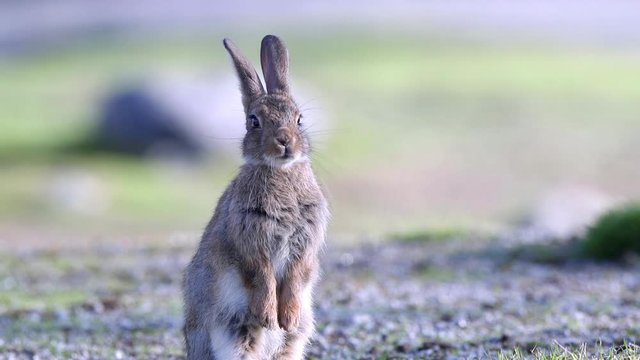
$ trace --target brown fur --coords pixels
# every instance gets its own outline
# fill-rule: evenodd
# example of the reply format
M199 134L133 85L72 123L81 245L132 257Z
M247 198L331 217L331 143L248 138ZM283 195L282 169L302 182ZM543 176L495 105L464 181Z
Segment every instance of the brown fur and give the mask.
M245 163L218 202L215 212L204 233L198 249L186 271L184 281L185 323L184 329L188 359L300 359L313 329L313 317L309 294L318 277L318 253L323 243L329 215L325 199L317 183L309 162L309 141L299 125L300 111L289 93L287 49L277 37L269 35L262 41L261 60L268 92L264 90L255 70L234 45L227 39L224 43L231 56L240 80L247 130L242 147ZM269 352L270 341L277 338L282 340L278 348Z

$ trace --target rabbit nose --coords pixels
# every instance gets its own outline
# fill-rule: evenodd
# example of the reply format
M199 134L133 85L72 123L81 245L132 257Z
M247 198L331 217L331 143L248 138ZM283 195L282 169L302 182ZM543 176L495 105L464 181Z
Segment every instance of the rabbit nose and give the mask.
M276 133L275 139L277 143L278 144L286 147L287 146L292 142L292 136L290 131L286 128L279 128Z

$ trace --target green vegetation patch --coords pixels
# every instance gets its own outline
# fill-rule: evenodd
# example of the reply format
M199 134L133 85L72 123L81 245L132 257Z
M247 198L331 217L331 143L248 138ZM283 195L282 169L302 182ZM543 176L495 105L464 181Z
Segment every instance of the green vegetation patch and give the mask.
M37 292L17 290L0 292L0 310L4 309L21 310L48 310L67 307L71 305L82 303L87 299L88 294L83 291L71 289L61 289L44 292Z
M619 259L628 254L633 253L640 254L640 202L635 202L613 209L606 213L590 228L582 245L582 251L585 256L603 260L614 260Z
M579 242L573 241L565 243L543 244L530 244L519 246L511 251L511 256L514 258L539 263L553 265L560 265L565 263L570 260L576 260L581 258Z
M469 236L468 230L457 227L437 227L439 228L419 229L390 235L390 238L403 242L412 243L418 243L438 241L448 240L456 238L460 238Z

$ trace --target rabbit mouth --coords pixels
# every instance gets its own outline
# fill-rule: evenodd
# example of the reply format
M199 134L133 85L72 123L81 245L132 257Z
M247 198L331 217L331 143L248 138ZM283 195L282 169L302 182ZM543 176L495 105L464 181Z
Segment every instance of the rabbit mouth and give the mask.
M293 151L288 147L286 147L283 152L283 153L280 157L284 159L291 159L295 157L295 155Z
M283 161L295 161L300 155L299 153L287 148L279 155L272 158Z
M273 167L282 168L287 168L293 164L303 160L304 158L300 152L288 151L283 151L282 154L275 156L265 156L264 158L267 164Z
M300 156L299 151L290 146L281 146L281 145L274 148L270 152L267 156L268 156L275 159L280 159L284 160L293 159Z

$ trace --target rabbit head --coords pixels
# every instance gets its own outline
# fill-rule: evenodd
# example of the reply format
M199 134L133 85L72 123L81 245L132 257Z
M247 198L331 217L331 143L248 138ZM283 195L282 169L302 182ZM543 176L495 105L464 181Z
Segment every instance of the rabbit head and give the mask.
M223 43L231 57L239 78L243 104L246 117L246 133L242 144L243 158L250 164L262 164L282 168L308 159L309 141L302 128L302 114L291 96L288 78L288 53L284 44L277 36L267 35L262 39L260 55L262 70L266 87L266 92L255 69L234 44L228 39L224 39Z

